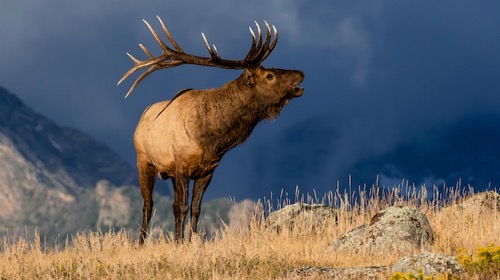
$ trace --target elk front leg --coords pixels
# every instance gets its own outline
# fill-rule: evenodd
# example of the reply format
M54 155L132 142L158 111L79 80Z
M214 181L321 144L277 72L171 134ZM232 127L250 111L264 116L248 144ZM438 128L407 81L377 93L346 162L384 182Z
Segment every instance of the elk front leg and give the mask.
M198 220L201 212L201 204L203 195L211 181L213 173L212 173L202 178L196 179L194 183L193 191L193 195L191 205L191 229L189 232L188 239L191 240L192 233L196 233L197 231Z
M142 224L140 230L139 244L142 245L146 237L149 223L151 218L153 204L152 193L154 185L156 178L156 170L153 166L146 162L142 162L138 160L139 181L140 185L141 192L143 199L143 217Z
M188 201L189 177L185 175L180 172L176 172L175 179L173 179L174 191L174 199L173 206L175 222L175 241L179 242L184 238L184 234L185 220L189 210Z

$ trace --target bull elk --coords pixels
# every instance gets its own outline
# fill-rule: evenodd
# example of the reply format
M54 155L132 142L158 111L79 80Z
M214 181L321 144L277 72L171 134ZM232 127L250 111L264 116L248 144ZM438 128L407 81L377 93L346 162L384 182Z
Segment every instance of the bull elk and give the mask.
M189 211L188 194L190 180L194 180L193 193L190 209L191 217L189 236L196 231L199 217L202 198L212 178L213 173L225 153L246 140L254 128L260 121L277 117L285 105L292 99L302 95L304 89L298 86L304 79L304 72L296 70L266 69L260 65L271 53L277 44L278 36L277 29L264 21L267 32L265 39L257 22L257 37L251 27L252 45L244 60L229 60L221 58L215 44L212 48L202 32L203 39L211 57L202 57L185 53L167 29L161 19L157 17L165 35L173 46L173 49L166 44L148 22L144 21L162 50L162 54L155 57L144 45L138 44L148 58L140 60L127 53L135 65L119 80L118 85L139 69L147 68L133 83L126 96L130 94L142 80L155 70L174 67L184 64L188 64L233 69L243 69L243 73L237 78L218 88L200 90L188 89L180 91L173 99L153 104L146 108L140 119L134 134L134 143L137 155L137 165L141 192L144 201L142 225L140 229L139 244L144 243L153 208L152 192L157 175L162 179L172 179L174 197L173 208L175 220L175 241L184 239L185 220Z

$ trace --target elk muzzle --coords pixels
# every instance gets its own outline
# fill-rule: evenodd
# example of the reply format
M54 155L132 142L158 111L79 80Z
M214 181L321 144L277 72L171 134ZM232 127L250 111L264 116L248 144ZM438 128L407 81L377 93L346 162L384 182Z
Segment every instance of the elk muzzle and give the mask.
M305 77L303 72L301 71L295 70L297 71L293 71L293 79L292 86L294 87L291 94L293 98L294 97L299 97L303 94L304 88L305 87L296 87L300 84L301 84Z

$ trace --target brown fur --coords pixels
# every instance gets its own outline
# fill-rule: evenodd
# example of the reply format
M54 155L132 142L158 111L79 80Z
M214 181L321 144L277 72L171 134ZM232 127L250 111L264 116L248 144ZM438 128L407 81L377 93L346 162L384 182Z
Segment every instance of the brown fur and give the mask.
M140 243L144 242L153 207L152 192L157 174L163 179L172 178L174 189L175 240L183 240L185 220L189 210L188 195L189 181L194 180L191 208L191 232L196 232L202 197L210 182L214 171L225 153L247 139L256 125L263 120L277 117L289 100L302 94L303 88L295 87L302 82L304 76L302 71L258 68L246 68L241 76L219 88L203 90L187 90L179 94L171 101L159 102L150 106L143 114L137 126L134 136L134 142L137 154L137 162L141 190L144 201L143 216L140 239Z

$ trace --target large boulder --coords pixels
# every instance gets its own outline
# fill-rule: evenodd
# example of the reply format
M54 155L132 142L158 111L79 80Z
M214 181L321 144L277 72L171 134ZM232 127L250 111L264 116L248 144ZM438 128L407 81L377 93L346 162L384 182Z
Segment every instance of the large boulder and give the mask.
M306 230L323 231L328 224L335 224L337 221L337 212L333 207L323 204L316 204L296 203L294 204L288 205L278 210L271 212L266 219L265 223L266 227L281 232L286 229L291 230L298 228L301 230Z
M229 210L228 215L228 224L231 229L239 230L242 232L248 233L251 224L253 219L256 219L257 221L261 221L260 217L263 212L263 208L262 204L249 199L246 199L239 202L234 203Z
M487 191L478 193L471 196L467 197L455 204L445 208L445 210L448 208L461 210L479 208L481 212L488 211L496 211L500 212L500 194L494 191Z
M388 268L385 266L373 266L369 267L347 268L312 267L307 267L299 268L292 270L288 273L287 279L322 279L357 280L359 279L370 280L387 279L387 274Z
M461 265L456 261L454 257L439 254L429 253L421 253L423 254L418 254L404 257L393 265L392 269L392 273L401 272L405 274L412 272L416 276L420 270L424 277L431 276L439 275L450 274L454 276L458 276L462 275L465 271Z
M381 211L372 217L370 223L353 229L342 236L332 244L332 248L337 251L352 253L367 253L371 254L390 253L404 253L413 252L422 249L430 249L434 241L434 236L430 225L425 215L417 209L406 207L390 207Z
M487 191L468 196L450 204L439 210L436 214L435 221L441 225L441 227L447 227L446 235L452 237L457 232L462 231L462 225L465 221L469 226L480 227L488 227L488 224L496 222L500 211L500 196L497 192L491 191Z

